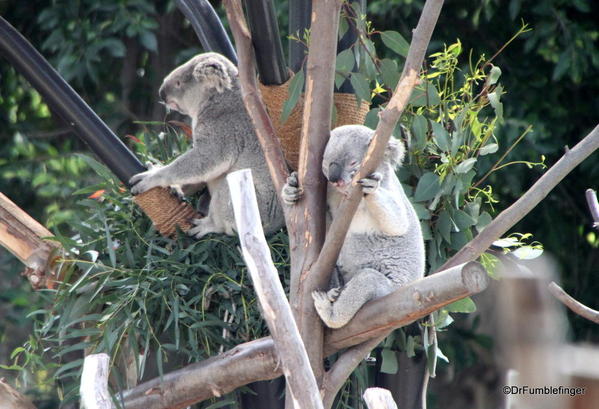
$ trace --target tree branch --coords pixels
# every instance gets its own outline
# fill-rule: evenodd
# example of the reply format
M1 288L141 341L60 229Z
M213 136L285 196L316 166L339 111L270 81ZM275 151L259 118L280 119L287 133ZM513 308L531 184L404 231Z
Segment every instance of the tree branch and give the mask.
M14 389L7 383L5 382L4 378L0 378L0 401L3 405L3 409L36 409L31 400Z
M264 338L242 344L220 355L189 366L144 383L124 393L125 409L180 409L214 396L218 397L239 387L255 381L273 379L282 373L272 339ZM395 328L408 324L429 314L433 311L461 298L483 291L488 286L489 278L479 263L472 262L419 280L399 289L385 297L367 303L345 327L335 330L330 330L326 335L326 344L325 355L329 355L341 349L351 347L376 337L383 336Z
M238 68L241 88L244 104L254 126L258 138L262 147L272 180L279 198L288 174L287 165L285 161L279 140L261 97L256 81L256 73L251 35L246 23L240 0L224 0L224 4L231 29L235 42L239 61Z
M288 228L291 254L291 278L290 300L317 381L320 385L324 373L323 360L323 330L322 323L315 310L311 294L315 289L324 287L326 280L320 272L311 268L317 258L324 240L325 231L326 183L321 171L322 158L330 133L338 27L342 0L314 1L312 8L311 37L306 68L306 85L304 102L298 170L300 184L304 190L303 199L295 206L289 208Z
M56 279L55 272L51 267L53 258L60 246L57 242L43 239L45 237L52 237L52 233L21 209L6 196L0 192L0 245L6 248L26 266L25 274L34 289L46 287L52 288L53 283Z
M588 206L590 210L593 220L593 226L595 229L599 229L599 204L596 193L593 189L587 189L585 193L586 198Z
M271 337L245 343L221 354L198 363L192 364L141 384L134 388L124 392L124 408L129 409L182 409L195 403L214 397L219 397L249 383L262 380L274 379L283 373Z
M407 105L413 89L419 80L419 74L428 45L444 0L427 0L414 33L400 82L387 106L380 114L380 120L365 157L358 171L352 181L352 188L349 195L344 198L339 207L338 213L327 232L327 236L317 261L312 269L325 277L325 282L333 268L337 259L351 221L362 197L361 190L357 181L372 173L381 162L386 147L396 124Z
M348 378L361 361L366 358L375 347L386 338L387 334L374 338L363 343L350 348L341 355L331 368L325 375L323 382L322 389L324 393L323 401L325 409L330 409L334 402L335 397Z
M548 286L550 293L574 313L595 323L599 324L599 311L594 310L586 306L575 299L565 292L559 285L552 281Z
M251 276L253 285L262 309L262 316L266 321L280 359L290 395L296 409L322 409L323 405L317 384L311 369L309 359L277 272L270 255L270 251L263 232L251 171L248 168L228 174L227 178L235 215L237 229L245 261Z
M439 268L439 271L445 270L453 266L475 259L488 249L491 244L505 233L532 210L539 202L543 200L560 181L593 152L599 148L599 124L572 149L566 150L565 154L523 195L509 207L503 211L479 234Z

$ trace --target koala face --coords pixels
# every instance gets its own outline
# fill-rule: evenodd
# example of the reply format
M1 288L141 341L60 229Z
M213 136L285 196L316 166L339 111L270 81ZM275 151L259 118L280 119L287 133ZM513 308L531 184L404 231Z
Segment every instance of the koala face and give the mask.
M350 184L351 180L358 169L367 149L368 145L373 134L373 131L366 127L357 125L346 125L334 129L331 133L330 138L325 150L323 158L322 169L323 173L329 182L338 189L344 189Z
M375 132L367 127L360 125L345 125L331 130L331 134L323 156L322 171L329 182L339 190L345 190L350 183L354 175L357 171L366 153L369 144ZM391 138L389 144L385 150L384 163L389 163L393 168L402 162L404 152L404 148L402 143L394 138Z
M159 90L159 96L168 108L189 116L194 116L199 106L214 94L222 93L226 90L231 89L237 76L237 68L227 59L218 53L204 53L196 56L171 72L164 80Z

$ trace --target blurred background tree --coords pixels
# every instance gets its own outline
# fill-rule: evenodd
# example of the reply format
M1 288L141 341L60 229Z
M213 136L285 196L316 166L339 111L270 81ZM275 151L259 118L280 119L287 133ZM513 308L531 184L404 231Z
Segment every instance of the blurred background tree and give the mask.
M546 156L546 163L551 164L561 155L565 146L572 146L596 124L599 105L599 29L596 22L599 6L590 0L541 0L536 2L487 0L470 1L459 0L445 3L429 52L438 51L460 39L464 50L472 50L472 56L497 52L521 26L521 19L533 28L509 45L495 60L503 70L502 81L508 93L503 96L505 124L497 131L500 138L511 144L530 123L534 131L525 137L508 156L507 161L537 161L541 154ZM174 67L201 50L193 31L172 1L121 0L53 0L21 2L14 0L0 1L0 14L18 29L53 65L98 114L120 135L138 132L143 126L133 121L163 120L165 111L157 102L157 91L162 79ZM72 217L72 192L96 182L97 176L76 153L88 150L64 125L54 118L39 96L4 60L0 62L0 190L39 221L57 232L72 233L68 222ZM599 236L590 228L590 218L584 199L584 190L590 187L596 189L599 178L599 157L596 153L577 169L528 216L513 230L532 233L559 262L565 290L591 308L599 308L595 295L599 290ZM12 349L26 341L31 331L31 322L26 315L38 309L43 301L18 274L22 267L0 248L0 272L4 278L0 299L0 363L8 363ZM397 30L408 39L423 6L424 0L369 0L367 17L378 31ZM518 164L493 173L488 180L499 200L498 211L518 198L543 171ZM599 342L599 328L570 313L573 340ZM286 1L278 0L277 7L282 35L286 36L287 8ZM220 1L212 3L221 14Z

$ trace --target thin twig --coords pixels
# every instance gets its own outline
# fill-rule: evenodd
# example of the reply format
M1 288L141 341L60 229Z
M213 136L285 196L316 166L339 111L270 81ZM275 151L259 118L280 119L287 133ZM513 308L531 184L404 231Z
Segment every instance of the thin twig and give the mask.
M594 310L586 306L575 299L568 294L558 285L554 282L552 282L547 286L552 295L556 298L573 312L576 314L593 322L599 324L599 311Z
M588 206L590 210L591 215L593 219L593 227L599 230L599 203L597 197L597 195L595 191L591 189L587 189L585 193L586 198Z
M329 371L325 375L323 382L322 390L324 390L323 404L325 409L331 408L336 395L347 379L358 365L362 362L375 347L386 338L387 334L374 338L363 343L350 348L340 356Z
M490 247L492 243L504 234L541 202L558 183L586 158L599 148L599 124L571 150L567 150L563 156L523 195L509 207L500 213L484 230L441 266L438 271L446 270L451 267L477 258Z

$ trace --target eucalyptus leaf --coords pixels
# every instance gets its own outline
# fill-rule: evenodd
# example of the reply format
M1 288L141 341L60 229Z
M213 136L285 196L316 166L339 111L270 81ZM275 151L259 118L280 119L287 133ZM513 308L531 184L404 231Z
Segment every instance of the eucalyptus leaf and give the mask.
M355 91L357 97L361 100L367 101L369 104L371 100L371 91L368 79L362 74L357 72L351 73L351 84Z
M386 58L380 61L380 68L383 81L386 86L394 90L400 78L400 74L397 63L393 60Z
M381 351L381 356L382 360L381 367L381 372L389 374L396 374L398 370L398 364L397 355L395 351L384 347Z
M444 307L449 313L471 313L476 311L476 306L470 297L465 297L450 304Z
M298 101L304 86L304 74L303 70L299 70L293 77L290 81L289 88L289 98L285 101L281 115L281 122L285 122L296 105Z
M381 33L381 38L384 44L392 50L401 56L406 57L408 53L409 49L409 44L398 32L392 31L385 31Z
M479 153L482 156L490 154L497 152L498 148L498 144L496 143L490 143L480 148Z
M471 170L474 165L477 161L477 159L475 158L468 158L456 166L454 170L456 174L462 174L466 173Z
M436 194L440 191L441 187L439 176L431 172L427 172L419 179L414 195L414 199L416 202L420 202L429 200L435 197Z

